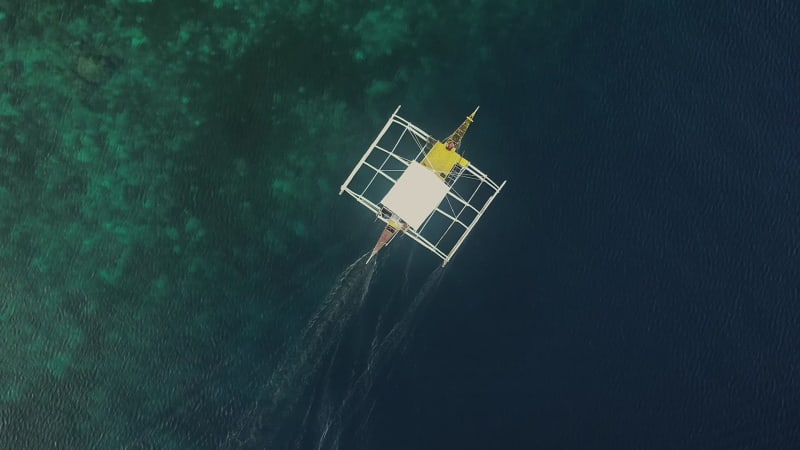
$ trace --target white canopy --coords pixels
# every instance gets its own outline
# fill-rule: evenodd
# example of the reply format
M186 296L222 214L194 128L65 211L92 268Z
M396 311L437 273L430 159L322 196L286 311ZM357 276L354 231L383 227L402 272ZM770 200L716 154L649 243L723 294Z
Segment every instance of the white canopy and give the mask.
M418 229L429 215L437 208L444 198L449 188L437 175L416 161L412 161L408 167L399 178L395 184L383 199L381 203L404 221L413 229Z

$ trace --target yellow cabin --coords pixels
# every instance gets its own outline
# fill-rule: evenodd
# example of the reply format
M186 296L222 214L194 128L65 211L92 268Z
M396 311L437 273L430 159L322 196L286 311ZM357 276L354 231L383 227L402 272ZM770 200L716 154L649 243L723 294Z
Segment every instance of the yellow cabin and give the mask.
M466 118L459 128L454 131L443 143L437 140L429 151L421 161L423 165L433 171L448 185L452 184L469 164L468 160L458 153L461 141L469 126L473 121L478 108Z
M436 141L432 148L422 160L422 164L436 173L442 180L446 180L448 176L455 170L459 172L465 168L470 162L455 151L456 149L448 150L446 144Z

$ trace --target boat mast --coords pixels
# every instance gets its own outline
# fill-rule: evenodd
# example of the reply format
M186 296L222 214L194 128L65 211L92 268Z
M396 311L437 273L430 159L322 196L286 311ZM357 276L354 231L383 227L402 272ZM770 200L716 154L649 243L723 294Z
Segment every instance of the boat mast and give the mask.
M451 142L453 145L452 150L457 151L461 144L461 141L470 125L473 122L475 114L476 114L479 108L478 106L470 115L466 117L465 121L449 136L445 139L444 144L449 146Z

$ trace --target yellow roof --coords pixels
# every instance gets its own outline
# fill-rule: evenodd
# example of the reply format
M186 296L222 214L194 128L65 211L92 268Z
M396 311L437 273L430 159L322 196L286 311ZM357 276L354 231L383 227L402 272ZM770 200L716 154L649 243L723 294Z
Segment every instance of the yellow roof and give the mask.
M432 148L427 154L422 161L423 165L436 173L440 178L444 180L456 164L466 167L470 162L464 158L453 150L448 150L444 143L437 141Z

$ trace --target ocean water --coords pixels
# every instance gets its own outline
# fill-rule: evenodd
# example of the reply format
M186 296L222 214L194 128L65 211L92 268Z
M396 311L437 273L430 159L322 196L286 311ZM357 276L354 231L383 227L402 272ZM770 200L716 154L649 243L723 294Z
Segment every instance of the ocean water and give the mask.
M0 448L41 449L788 449L800 447L800 196L798 190L800 7L790 1L668 2L448 2L380 4L235 0L216 2L92 2L70 9L48 0L0 5ZM380 231L379 224L337 188L396 105L402 103L405 117L437 136L449 134L477 104L482 107L464 142L471 160L507 186L446 270L408 239L396 240L372 265L363 262Z
M443 283L444 294L426 318L397 386L391 386L378 427L384 437L376 448L792 448L799 446L798 373L798 284L798 99L797 7L786 2L670 2L648 5L616 1L585 14L563 13L577 22L568 41L546 42L517 30L518 45L506 48L498 71L504 74L503 84L486 85L483 97L495 103L486 109L504 109L501 132L488 138L485 147L511 161L496 168L510 179L507 190Z

